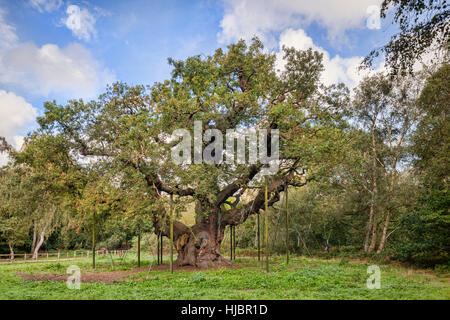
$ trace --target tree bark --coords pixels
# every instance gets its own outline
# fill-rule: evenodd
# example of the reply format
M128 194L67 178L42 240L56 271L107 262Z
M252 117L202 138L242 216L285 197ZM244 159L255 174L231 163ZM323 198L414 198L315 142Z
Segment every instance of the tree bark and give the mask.
M8 244L10 251L10 260L14 260L15 256L14 251L14 244L12 243L8 243Z
M256 214L265 206L265 188L261 188L255 198L238 209L236 206L239 202L238 198L230 210L224 210L217 202L213 203L197 200L195 209L196 213L196 222L194 226L189 227L178 221L173 221L173 230L174 244L178 255L175 265L180 266L184 266L189 265L203 268L223 266L227 266L232 263L221 256L221 245L224 238L225 230L227 226L235 226L241 224L247 220L250 215ZM271 197L268 200L268 207L280 200L280 193L284 188L286 183L292 178L294 173L275 180L271 178L267 190ZM153 223L155 227L155 234L160 233L166 237L170 237L170 225L168 220L163 217L155 215ZM306 184L306 183L297 183L296 186L302 186Z
M377 241L377 231L378 225L374 222L373 224L371 238L371 243L368 249L368 253L371 253L375 249Z
M372 180L371 203L370 208L368 228L365 241L365 252L371 253L374 249L376 245L377 234L377 226L375 220L375 214L376 200L378 191L377 180L377 155L375 135L375 128L376 118L374 118L372 122L371 132L372 144ZM368 247L368 242L370 233L371 233L371 243Z
M390 209L387 213L385 222L379 246L377 252L377 253L381 253L384 250L387 238L387 232L390 219L390 213L391 215Z
M174 234L178 236L174 236L175 242L175 246L178 256L175 264L179 266L191 265L203 268L213 267L223 265L229 265L230 263L221 256L220 249L224 234L224 227L220 227L215 230L213 223L204 222L196 224L186 232L178 233L174 230Z

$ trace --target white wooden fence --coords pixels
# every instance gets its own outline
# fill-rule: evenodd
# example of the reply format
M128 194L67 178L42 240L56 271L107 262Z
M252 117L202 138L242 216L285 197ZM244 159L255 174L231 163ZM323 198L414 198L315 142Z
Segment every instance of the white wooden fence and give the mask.
M84 259L89 258L92 254L92 250L76 250L72 251L43 252L37 254L37 256L33 258L33 254L29 253L21 254L14 254L13 259L10 254L0 254L0 263L15 262L23 262L46 261L71 260L76 259ZM121 257L130 250L108 250L96 250L96 256L115 255Z

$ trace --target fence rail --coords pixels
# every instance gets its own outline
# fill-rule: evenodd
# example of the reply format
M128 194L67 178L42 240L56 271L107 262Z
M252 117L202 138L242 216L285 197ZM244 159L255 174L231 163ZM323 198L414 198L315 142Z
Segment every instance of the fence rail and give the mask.
M11 262L23 262L30 261L28 262L39 261L54 261L72 259L85 259L90 257L92 253L92 250L76 250L72 251L68 251L46 252L37 253L37 256L31 253L13 254L15 255L7 254L0 254L0 263ZM121 257L125 254L130 250L105 250L96 250L95 252L97 256L116 255Z

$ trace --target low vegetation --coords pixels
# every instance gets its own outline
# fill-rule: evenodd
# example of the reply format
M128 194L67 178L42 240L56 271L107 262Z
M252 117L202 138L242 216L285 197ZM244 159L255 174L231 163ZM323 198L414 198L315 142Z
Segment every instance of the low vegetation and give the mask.
M270 261L270 273L266 274L260 263L254 258L237 258L234 267L205 270L188 269L175 271L172 276L166 264L163 270L154 264L150 269L150 256L144 255L142 268L136 269L136 256L128 255L122 263L115 259L112 267L110 257L100 258L94 271L89 260L49 262L0 264L0 299L359 299L450 299L449 273L417 269L412 269L390 264L379 265L381 269L381 289L367 289L366 283L368 276L366 268L374 262L359 260L309 258L296 255L287 266L282 257L272 257ZM81 268L81 289L69 289L64 281L68 276L66 272L67 267L75 264ZM60 275L59 281L41 280ZM84 274L89 274L88 280L93 282L82 283ZM98 275L97 280L92 274Z

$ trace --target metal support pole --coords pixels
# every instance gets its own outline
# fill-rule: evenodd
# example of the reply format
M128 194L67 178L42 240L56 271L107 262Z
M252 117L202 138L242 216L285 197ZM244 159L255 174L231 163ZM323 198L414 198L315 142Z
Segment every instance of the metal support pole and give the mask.
M235 262L236 258L236 236L235 232L236 230L236 226L234 226L233 229L233 259Z
M257 243L258 257L258 261L262 260L261 259L261 255L260 240L260 215L258 211L257 218Z
M230 225L230 261L234 260L233 259L233 238L232 240L233 232L233 227L234 226Z
M173 244L174 246L173 235L174 232L173 227L173 217L174 213L173 200L173 194L171 194L170 197L170 270L172 275L173 273Z
M95 270L95 211L93 214L93 222L92 239L92 248L93 256L92 265Z
M157 236L157 263L159 266L160 262L160 233L158 233Z
M161 232L160 237L160 255L161 255L160 259L160 263L163 264L163 236Z
M266 257L266 272L269 272L269 248L268 229L268 184L267 180L268 182L267 176L265 176L265 237Z
M285 189L285 207L286 231L286 236L285 234L286 240L286 264L289 264L289 222L288 203L288 187L286 184Z
M141 247L140 249L141 235L140 228L138 225L138 267L140 267L140 255Z

